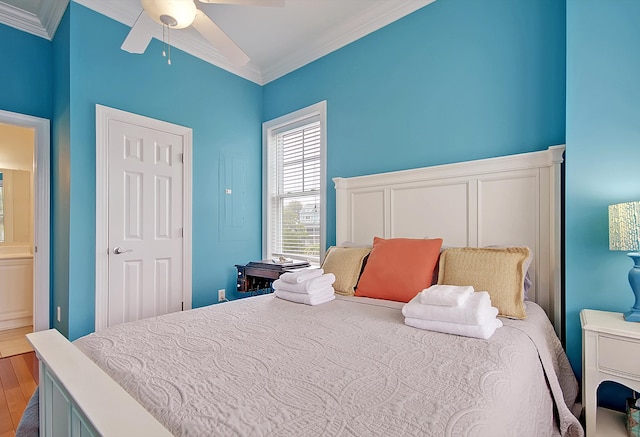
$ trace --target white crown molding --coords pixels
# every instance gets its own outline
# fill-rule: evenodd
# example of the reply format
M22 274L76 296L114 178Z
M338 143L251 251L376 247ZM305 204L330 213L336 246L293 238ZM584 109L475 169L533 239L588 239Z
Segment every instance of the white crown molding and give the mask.
M38 14L41 23L46 32L49 37L48 39L52 40L58 27L67 8L69 0L41 0L39 7Z
M311 47L307 47L282 59L278 62L262 70L262 76L265 84L285 75L299 68L351 43L437 0L388 0L375 9L370 10L365 14L347 22L341 26L334 28L332 32L326 34Z
M99 13L131 27L137 18L141 9L140 2L131 2L134 6L126 8L122 8L115 4L113 4L107 1L97 0L73 0L73 2L80 4Z
M0 3L0 23L37 36L48 40L52 40L68 4L69 0L41 0L38 9L38 13L34 14L5 3Z
M34 14L25 11L8 4L0 3L0 22L6 25L29 33L45 39L50 39L46 31L43 27L38 17Z

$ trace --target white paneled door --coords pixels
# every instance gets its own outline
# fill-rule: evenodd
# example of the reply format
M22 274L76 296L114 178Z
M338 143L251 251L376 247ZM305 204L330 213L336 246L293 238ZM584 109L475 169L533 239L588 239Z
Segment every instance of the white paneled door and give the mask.
M184 151L183 136L160 130L110 119L108 126L108 262L108 325L112 326L121 323L181 310L183 303L183 156Z

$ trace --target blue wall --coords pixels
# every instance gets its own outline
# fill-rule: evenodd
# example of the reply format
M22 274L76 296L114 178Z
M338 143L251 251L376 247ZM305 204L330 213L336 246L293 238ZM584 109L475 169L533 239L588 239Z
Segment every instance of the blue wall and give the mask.
M262 91L261 87L177 50L172 49L172 65L168 66L161 54L161 43L154 40L144 55L133 55L119 49L130 28L73 2L70 7L70 133L69 276L68 300L69 304L69 338L74 339L94 330L95 231L95 105L100 104L193 128L193 307L217 302L217 288L235 289L235 263L245 263L260 256L261 238L261 151ZM231 161L245 169L243 216L230 234L221 235L218 212L220 199L219 167Z
M623 252L609 252L608 247L608 204L640 199L640 54L640 2L633 0L602 1L594 0L567 0L567 109L566 136L567 140L566 189L566 278L567 352L577 373L581 376L581 338L579 310L589 308L622 312L630 308L635 302L626 276L633 263ZM624 395L618 392L615 396L603 396L604 405L623 407Z
M52 79L51 75L52 61L52 51L51 42L44 39L10 27L0 24L0 80L0 109L45 118L50 119L52 111Z
M405 169L544 149L551 145L564 143L565 113L565 6L563 1L551 0L520 1L504 0L440 0L376 32L277 80L264 86L264 121L322 100L327 100L328 157L327 174L328 179L327 244L335 243L335 195L331 178Z
M52 291L50 318L52 326L68 337L69 242L69 222L70 200L69 193L70 171L69 153L70 149L70 15L68 7L53 39L53 108L51 144L51 270L50 282ZM58 323L56 307L61 307L61 317Z

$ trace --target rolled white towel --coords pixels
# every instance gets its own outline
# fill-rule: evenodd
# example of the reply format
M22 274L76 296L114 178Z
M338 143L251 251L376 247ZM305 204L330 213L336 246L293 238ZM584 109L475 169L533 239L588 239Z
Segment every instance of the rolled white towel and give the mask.
M420 293L420 300L422 304L427 304L443 306L461 306L474 291L472 286L437 285L436 285L431 286Z
M405 324L416 328L475 338L486 339L490 338L494 333L497 328L503 326L502 321L498 318L491 319L480 325L469 325L437 321L433 321L414 318L405 318Z
M497 316L498 312L497 308L491 306L491 302L488 292L484 291L480 292L475 292L467 299L463 305L456 307L452 307L433 305L428 305L420 303L420 292L413 299L403 306L402 312L405 317L464 324L473 325L477 325L482 324L486 321Z
M320 276L324 273L323 269L319 268L306 268L290 272L285 273L280 276L281 281L292 283L299 283L312 278Z
M331 301L335 299L335 296L333 287L328 287L326 291L320 294L311 295L307 294L291 292L276 289L274 293L277 297L286 300L294 302L299 303L310 305L317 305Z
M273 282L272 287L277 290L281 290L298 293L310 293L316 290L322 289L332 285L335 281L335 275L332 273L328 273L297 283L292 283L281 280L283 279L278 279Z

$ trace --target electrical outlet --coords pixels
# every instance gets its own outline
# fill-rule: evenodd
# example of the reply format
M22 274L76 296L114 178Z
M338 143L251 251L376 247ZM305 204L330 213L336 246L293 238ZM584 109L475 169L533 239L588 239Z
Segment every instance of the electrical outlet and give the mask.
M219 302L224 301L226 300L225 293L225 289L219 289L218 292L218 300Z
M61 308L59 305L57 308L57 321L60 322L61 320Z

